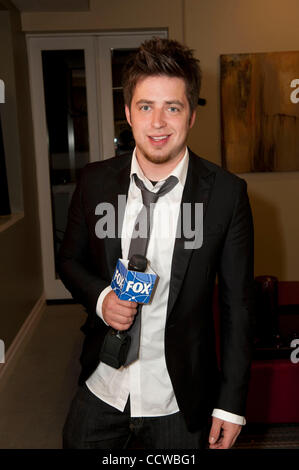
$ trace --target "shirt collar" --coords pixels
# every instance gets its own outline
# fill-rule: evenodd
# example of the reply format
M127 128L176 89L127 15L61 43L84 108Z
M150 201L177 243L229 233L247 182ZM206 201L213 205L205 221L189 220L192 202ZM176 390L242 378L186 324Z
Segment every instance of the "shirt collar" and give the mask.
M189 159L189 154L187 146L183 157L177 165L165 178L161 180L154 186L148 178L144 174L138 163L136 155L136 148L134 149L132 157L130 176L132 182L134 172L138 177L142 180L147 188L152 191L158 190L164 181L171 175L175 176L178 178L180 186L184 187L186 179L188 167Z

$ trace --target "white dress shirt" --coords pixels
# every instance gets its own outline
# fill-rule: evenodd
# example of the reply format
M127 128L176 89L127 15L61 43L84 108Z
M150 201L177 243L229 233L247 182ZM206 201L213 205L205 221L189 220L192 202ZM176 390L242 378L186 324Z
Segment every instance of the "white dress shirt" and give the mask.
M179 410L167 368L164 349L164 336L173 250L174 248L176 229L182 195L186 178L189 159L187 147L185 155L170 174L178 177L178 183L171 191L158 199L153 212L152 229L147 251L147 258L150 262L151 268L158 274L159 279L154 296L150 304L143 305L141 315L141 330L139 358L128 366L116 369L102 362L88 379L86 383L91 392L110 405L121 411L124 410L128 397L130 397L131 417L165 416L178 412ZM166 178L153 185L144 175L138 163L134 149L130 175L131 180L128 195L121 236L122 258L127 259L134 223L142 207L142 199L141 192L134 182L133 174L136 173L150 191L157 192L163 184ZM214 409L212 415L221 419L239 424L246 424L245 418L222 410ZM105 295L112 290L109 285L99 296L96 309L99 316L104 320L102 314L102 305Z

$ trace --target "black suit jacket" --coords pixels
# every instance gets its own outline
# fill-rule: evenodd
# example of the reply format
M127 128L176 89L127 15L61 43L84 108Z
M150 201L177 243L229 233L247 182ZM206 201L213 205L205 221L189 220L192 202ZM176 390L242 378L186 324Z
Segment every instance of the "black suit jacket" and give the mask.
M196 249L186 249L184 235L176 240L173 254L165 335L165 354L168 371L179 407L185 417L189 430L195 430L205 421L213 408L219 408L244 416L250 368L253 328L252 290L253 286L253 228L251 212L244 180L201 158L189 151L189 166L181 203L204 202L203 245ZM96 305L100 292L110 284L117 260L121 257L121 225L116 224L116 238L98 239L94 229L99 218L94 209L101 202L109 202L116 208L119 194L128 194L131 154L119 157L89 164L83 169L70 206L67 228L59 256L59 273L64 284L78 302L84 305L88 314L87 320L82 329L86 335L81 356L82 371L79 382L83 383L98 365L100 348L108 328L96 313ZM215 346L215 336L212 305L216 275L218 275L220 315L221 349L221 366L218 370Z

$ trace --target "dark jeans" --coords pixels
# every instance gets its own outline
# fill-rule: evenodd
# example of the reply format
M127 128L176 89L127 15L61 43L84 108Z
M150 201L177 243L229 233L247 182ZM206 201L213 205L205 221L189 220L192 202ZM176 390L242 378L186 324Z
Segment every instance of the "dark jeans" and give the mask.
M143 442L141 448L158 449L202 449L206 447L208 430L207 426L194 433L188 431L181 412L166 416L152 417L130 418L130 411L129 398L123 413L101 400L92 393L85 384L78 389L73 399L63 430L63 449L119 449L132 448L132 438L136 437Z

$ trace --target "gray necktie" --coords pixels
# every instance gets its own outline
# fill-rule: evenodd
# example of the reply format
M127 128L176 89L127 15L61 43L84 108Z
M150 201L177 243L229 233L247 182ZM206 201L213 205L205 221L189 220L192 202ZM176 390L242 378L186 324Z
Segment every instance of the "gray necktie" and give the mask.
M158 191L159 192L154 193L148 190L135 173L134 175L135 184L140 188L142 194L143 206L137 217L135 222L131 241L129 250L128 259L130 259L132 255L137 254L146 256L147 249L151 231L152 221L152 212L158 199L173 189L178 182L178 178L172 175L168 177L164 183ZM140 303L133 324L127 332L131 338L131 344L124 366L126 366L137 359L139 354L141 323L141 312L142 306ZM141 233L141 235L146 235L140 237L135 235L139 232L140 233L145 226L146 228L145 233Z

